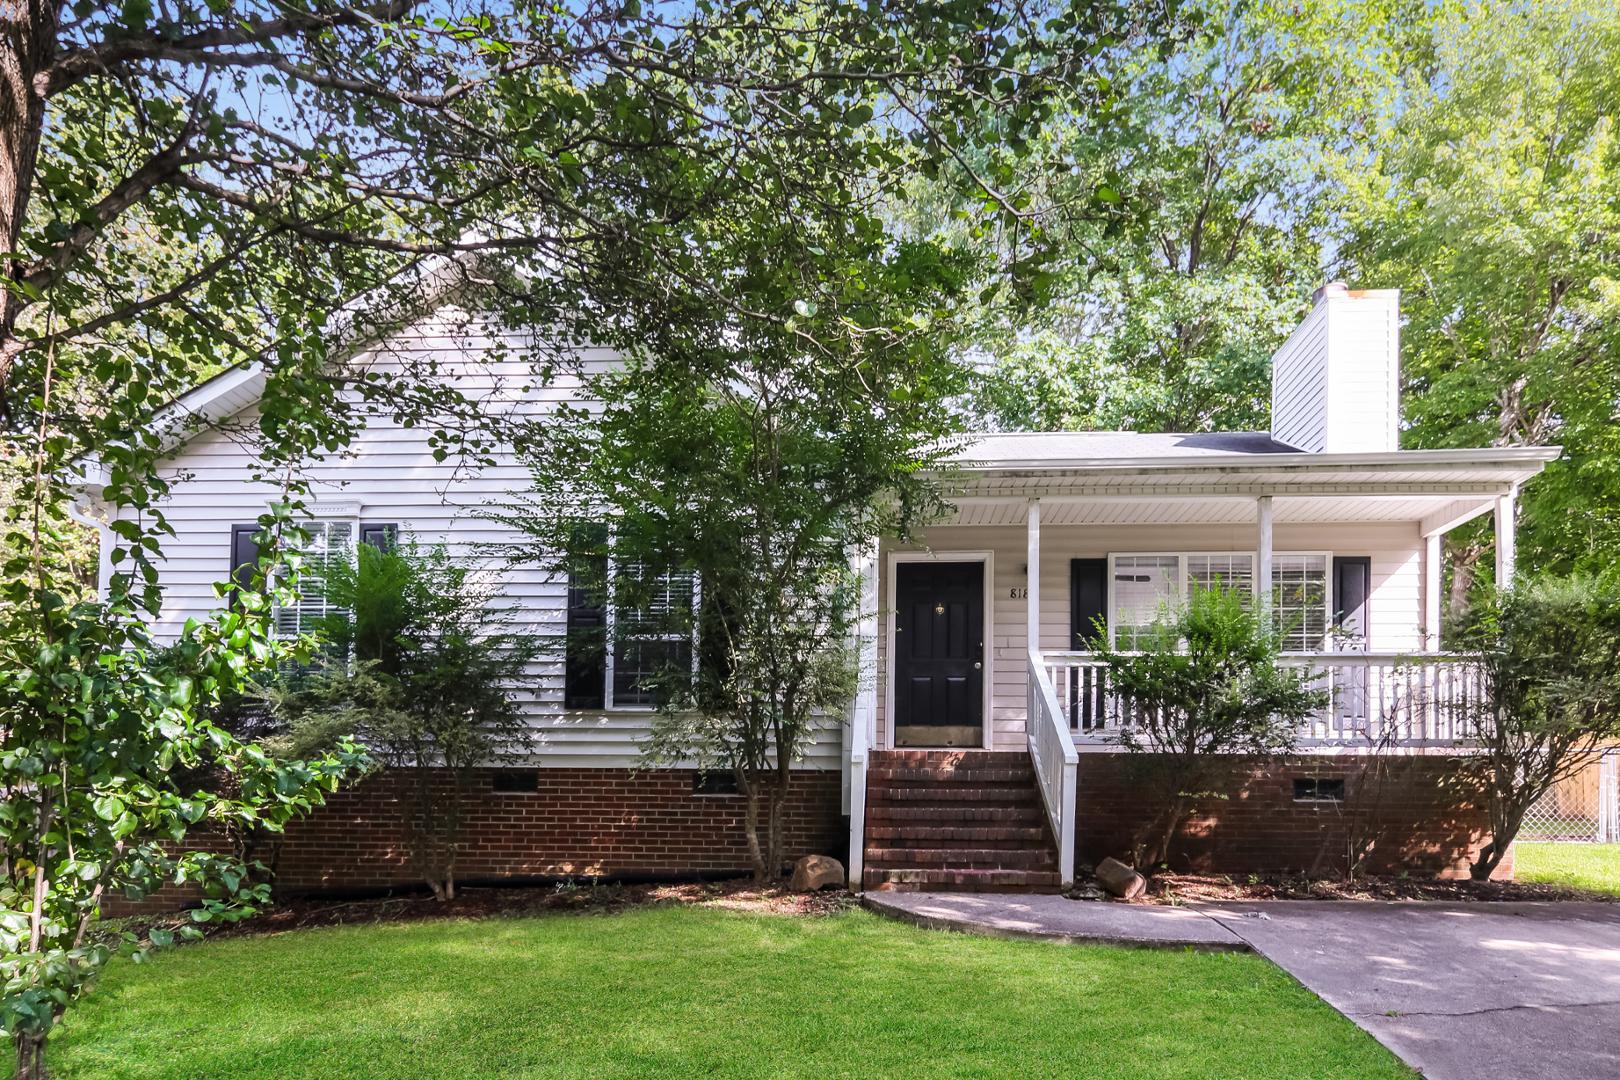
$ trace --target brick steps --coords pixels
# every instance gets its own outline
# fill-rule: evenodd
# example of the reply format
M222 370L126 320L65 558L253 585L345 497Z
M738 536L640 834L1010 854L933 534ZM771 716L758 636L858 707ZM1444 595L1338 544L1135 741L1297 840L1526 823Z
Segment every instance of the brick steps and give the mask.
M1053 891L1059 887L1058 861L1034 773L1026 753L903 750L874 752L868 775L867 826L863 886L874 890Z
M871 826L867 827L867 841L870 846L902 847L906 846L939 848L953 846L982 847L988 842L1009 842L1044 843L1047 833L1046 829L1038 827L1025 827L903 824L897 825Z
M1059 873L1005 870L906 869L867 869L863 875L865 888L881 891L949 891L998 892L1056 892L1060 884Z
M883 789L885 800L891 803L915 802L932 804L961 802L1002 806L1036 805L1039 801L1039 794L1030 787L1014 786L989 787L985 786L954 786L950 784L932 784L920 782L910 786L893 786Z
M960 804L950 805L873 805L869 800L867 815L868 823L905 823L938 825L1037 826L1045 824L1045 811L1041 805L1002 807L973 806Z
M925 868L935 866L964 869L1024 869L1047 870L1055 866L1055 858L1050 851L1040 848L964 848L872 847L867 848L867 864L876 867Z
M887 784L908 781L922 781L937 786L971 786L1026 785L1034 780L1034 771L1026 765L1022 768L959 768L944 770L932 770L920 767L869 769L869 780Z

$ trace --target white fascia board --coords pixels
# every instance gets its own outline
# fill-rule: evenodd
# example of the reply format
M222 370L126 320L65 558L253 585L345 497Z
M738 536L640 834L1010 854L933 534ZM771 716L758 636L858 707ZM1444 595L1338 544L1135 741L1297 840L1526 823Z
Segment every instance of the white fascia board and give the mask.
M1451 465L1503 466L1525 471L1525 475L1533 475L1562 454L1562 446L1534 447L1474 448L1351 453L1271 453L1223 456L1208 455L1051 459L1000 459L989 461L964 461L947 465L946 471L984 474L995 473L1081 473L1088 472L1189 470L1221 472L1256 472L1285 470L1329 473L1348 469L1386 471Z

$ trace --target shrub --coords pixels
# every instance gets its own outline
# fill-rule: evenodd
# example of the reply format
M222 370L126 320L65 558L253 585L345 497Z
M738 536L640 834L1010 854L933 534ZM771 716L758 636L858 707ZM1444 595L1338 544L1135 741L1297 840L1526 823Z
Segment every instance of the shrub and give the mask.
M464 807L475 768L526 754L533 739L512 695L538 651L531 637L513 631L510 612L491 606L489 591L478 584L475 569L450 557L442 546L423 548L413 545L387 550L361 544L354 564L334 567L326 576L326 598L337 610L319 625L326 651L313 667L284 672L266 695L286 729L269 742L274 751L296 756L352 736L368 747L379 764L408 773L411 794L399 822L410 864L440 899L454 898Z
M1235 760L1275 757L1292 750L1296 727L1327 703L1327 693L1310 688L1303 673L1277 667L1281 643L1264 613L1255 610L1245 593L1218 587L1193 589L1184 605L1166 609L1138 642L1138 652L1123 653L1106 644L1097 649L1108 666L1111 689L1121 701L1127 720L1117 741L1135 757L1133 770L1140 779L1142 798L1153 808L1134 837L1134 858L1138 867L1159 865L1169 858L1171 844L1190 813L1194 799L1225 796L1220 786Z

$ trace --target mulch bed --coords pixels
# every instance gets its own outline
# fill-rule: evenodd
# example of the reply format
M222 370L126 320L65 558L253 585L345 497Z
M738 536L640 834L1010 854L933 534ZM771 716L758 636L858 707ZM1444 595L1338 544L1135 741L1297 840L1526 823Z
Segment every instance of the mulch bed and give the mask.
M1169 904L1204 901L1314 900L1499 902L1518 901L1616 901L1616 897L1550 884L1514 882L1375 877L1348 879L1315 879L1294 875L1252 875L1238 878L1222 875L1161 873L1149 879L1148 893L1134 903ZM1078 899L1105 899L1099 887L1083 881L1071 895Z
M802 917L826 916L856 907L859 901L842 888L812 893L795 893L781 886L762 886L747 880L673 884L540 885L521 887L468 887L459 889L456 899L442 903L424 892L348 900L310 898L285 901L241 923L204 927L208 939L277 933L308 928L433 920L522 916L550 913L610 914L639 906L694 906ZM179 927L192 920L183 912L169 915L133 917L115 921L117 928L143 935L151 929Z

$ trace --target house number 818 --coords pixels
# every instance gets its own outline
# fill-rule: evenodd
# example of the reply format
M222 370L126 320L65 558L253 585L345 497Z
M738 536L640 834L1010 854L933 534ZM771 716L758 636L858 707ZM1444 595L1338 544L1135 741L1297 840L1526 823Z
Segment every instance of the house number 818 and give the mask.
M1008 595L1012 599L1028 599L1028 587L1011 587Z

